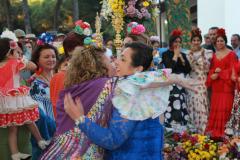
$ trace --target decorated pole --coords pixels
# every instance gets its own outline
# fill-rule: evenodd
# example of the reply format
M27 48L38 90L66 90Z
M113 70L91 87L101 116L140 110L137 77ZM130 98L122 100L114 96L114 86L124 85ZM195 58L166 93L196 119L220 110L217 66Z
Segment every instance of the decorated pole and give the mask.
M96 35L95 39L97 47L98 47L102 48L103 46L103 40L102 35L100 29L101 31L101 21L98 13L97 13L95 21Z
M124 21L124 7L125 3L124 0L108 0L108 3L112 10L112 25L116 33L116 34L114 42L117 52L117 56L119 57L120 55L122 44L121 34L120 34L123 29Z

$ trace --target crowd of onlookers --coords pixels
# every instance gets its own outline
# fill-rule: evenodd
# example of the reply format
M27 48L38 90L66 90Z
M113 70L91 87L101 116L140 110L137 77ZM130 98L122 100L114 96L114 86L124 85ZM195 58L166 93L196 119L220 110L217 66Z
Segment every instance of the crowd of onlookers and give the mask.
M21 147L17 145L17 128L11 126L19 126L27 124L34 138L31 139L32 151L32 159L65 159L73 157L99 159L103 159L103 147L106 151L104 159L140 159L144 157L161 159L161 151L163 144L163 128L167 131L181 132L190 128L195 132L210 135L213 140L221 141L227 135L240 135L240 109L239 105L240 67L238 60L240 56L240 37L238 33L231 36L231 45L229 47L225 30L217 27L212 27L203 37L199 28L192 28L190 40L191 47L187 50L181 47L183 33L179 30L174 30L170 36L167 48L160 48L160 38L156 36L149 37L142 31L137 29L138 23L131 25L123 41L122 54L117 59L114 49L114 43L112 39L105 40L103 49L96 47L96 40L86 31L91 27L86 23L81 21L74 30L66 34L60 33L54 36L46 33L40 38L32 34L25 34L24 30L16 29L14 33L18 41L11 37L11 31L3 31L0 40L0 71L1 75L0 80L0 128L9 128L9 144L12 160L28 159L31 155L21 153ZM170 92L163 122L159 123L158 118L134 121L120 115L119 111L112 107L112 101L114 94L114 89L119 79L133 74L137 72L155 71L164 68L171 68L173 74L179 75L179 77L191 79L192 90L188 90L180 85L174 84L170 86ZM72 128L79 126L78 130Z

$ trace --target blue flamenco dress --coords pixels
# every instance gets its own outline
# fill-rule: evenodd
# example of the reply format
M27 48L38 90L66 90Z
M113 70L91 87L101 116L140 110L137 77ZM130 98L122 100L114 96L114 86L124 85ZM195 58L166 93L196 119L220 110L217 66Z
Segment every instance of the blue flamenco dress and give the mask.
M40 120L36 121L36 124L40 132L40 133L45 140L50 140L53 136L55 132L56 128L56 125L53 112L52 104L50 100L50 92L49 85L40 79L38 78L36 78L32 81L31 86L30 94L33 99L38 102L39 110L39 119ZM33 137L32 140L32 158L33 160L37 160L41 154L42 152L43 151L39 148L37 143L35 139Z

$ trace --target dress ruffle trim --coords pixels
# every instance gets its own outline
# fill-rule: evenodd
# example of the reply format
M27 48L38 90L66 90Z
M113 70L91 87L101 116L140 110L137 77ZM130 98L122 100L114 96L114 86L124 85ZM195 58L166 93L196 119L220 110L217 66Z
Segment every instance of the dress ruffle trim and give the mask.
M31 109L37 106L37 102L33 100L30 96L26 95L12 96L1 96L0 94L0 113L4 114L8 114L18 112L22 112L20 111Z
M1 92L0 90L0 96L25 96L29 94L29 92L30 88L25 86L20 86L22 87L10 89L4 92Z
M20 112L11 113L7 114L0 114L0 127L16 126L20 126L26 124L26 123L30 123L34 122L39 119L39 113L38 108L36 105L34 108L20 111Z
M118 110L122 117L131 120L144 120L150 118L155 118L159 116L166 111L168 105L168 101L170 93L170 87L151 88L142 90L139 88L153 82L166 82L171 71L167 70L159 70L157 71L143 72L135 74L124 79L119 81L116 87L115 91L115 95L112 101L114 106Z

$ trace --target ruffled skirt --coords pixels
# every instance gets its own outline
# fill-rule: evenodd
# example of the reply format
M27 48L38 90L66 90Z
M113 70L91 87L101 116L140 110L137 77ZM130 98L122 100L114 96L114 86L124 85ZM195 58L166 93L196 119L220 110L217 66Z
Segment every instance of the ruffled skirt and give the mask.
M27 123L35 122L39 117L38 107L37 102L36 102L28 95L29 91L28 87L20 87L16 89L12 89L6 92L0 92L0 127L5 127L18 125L19 126L24 124Z
M212 92L211 101L210 112L207 127L205 132L207 133L205 134L210 134L212 138L223 138L225 134L224 133L226 124L230 118L233 104L234 95L230 93L219 93Z

